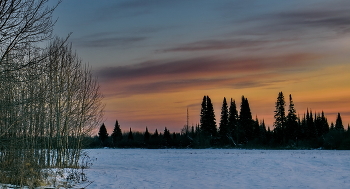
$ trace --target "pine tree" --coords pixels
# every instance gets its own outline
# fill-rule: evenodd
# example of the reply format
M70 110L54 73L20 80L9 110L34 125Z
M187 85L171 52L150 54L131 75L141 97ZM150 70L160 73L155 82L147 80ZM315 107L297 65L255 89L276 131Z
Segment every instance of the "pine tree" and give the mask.
M152 138L158 138L159 135L157 130L157 128L152 136Z
M300 139L307 139L308 135L308 130L307 123L306 119L307 121L306 117L305 112L302 121L301 119L300 128Z
M260 137L260 128L259 121L256 115L256 120L254 122L253 133L253 137L254 141L255 139L259 139Z
M144 134L144 142L148 142L150 138L150 134L147 127L146 126L146 130Z
M113 132L111 136L112 138L113 146L116 147L118 142L122 140L122 134L119 123L118 124L118 120L116 120L115 126Z
M274 131L276 142L285 143L286 138L285 135L286 120L285 113L285 103L284 96L282 92L279 92L277 100L275 107L276 107L274 118L275 118L274 125Z
M251 112L249 104L248 99L243 96L242 95L242 100L240 113L239 118L239 124L237 128L238 136L238 143L247 142L253 138L253 127L254 121L253 121Z
M341 113L338 113L335 126L335 130L340 131L344 131L344 128L340 114Z
M216 122L214 110L213 105L210 98L209 97L208 95L207 97L207 118L209 129L210 130L208 130L211 136L216 136L217 132Z
M133 134L131 130L131 127L128 135L128 140L133 140L134 139Z
M100 128L99 131L98 136L99 134L99 139L100 139L104 147L106 144L106 140L108 139L108 135L107 130L104 123L103 123Z
M221 111L221 117L220 121L219 132L221 139L221 140L223 143L227 143L228 141L228 140L227 136L229 135L228 120L228 106L226 100L226 98L224 98L223 101L223 103Z
M298 122L298 118L296 114L296 111L294 107L294 103L292 99L292 95L290 93L289 98L289 106L286 125L286 136L287 140L296 140L296 139L298 135L298 129L299 125Z
M212 106L211 99L208 97L210 96L204 96L202 104L201 113L201 120L200 118L201 125L201 129L206 136L216 136L217 131L216 126L216 122L213 105Z
M267 144L267 134L266 127L264 121L265 120L263 120L259 128L260 128L260 132L259 141L263 144Z
M307 120L308 134L308 139L313 139L317 137L317 132L314 121L312 112L311 109L309 114L307 110L306 122Z
M207 96L204 96L202 102L201 106L200 121L200 127L203 132L207 132L208 128L207 119Z
M314 121L315 127L317 131L317 137L319 137L323 135L322 126L322 118L319 112L316 116L316 112L315 114L315 118Z
M163 137L165 141L165 145L168 146L171 139L170 131L165 127L164 132L164 136Z
M321 114L321 118L322 122L321 120L322 124L322 135L327 134L329 131L329 125L326 117L325 116L323 110Z
M237 141L238 137L237 126L238 128L238 114L235 101L231 99L231 101L229 111L228 124L228 128L230 135L233 139Z

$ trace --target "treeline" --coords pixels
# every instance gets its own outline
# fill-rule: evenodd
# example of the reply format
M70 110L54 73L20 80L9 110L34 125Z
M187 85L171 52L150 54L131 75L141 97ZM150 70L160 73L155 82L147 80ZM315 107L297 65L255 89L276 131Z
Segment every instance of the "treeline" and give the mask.
M223 99L219 127L217 125L213 105L209 96L204 96L201 106L200 119L200 124L192 127L186 125L180 133L172 133L165 127L164 132L159 134L157 129L152 135L146 127L145 132L132 132L131 127L129 132L122 133L118 121L116 123L110 138L107 132L105 125L101 126L98 136L89 139L88 147L116 147L123 148L130 147L153 148L201 148L214 147L237 148L264 148L273 149L277 148L288 149L309 149L313 148L334 149L350 149L350 130L348 125L345 131L340 113L338 113L335 124L331 122L330 126L328 120L323 112L313 112L307 109L305 114L301 116L297 115L293 100L290 94L289 99L288 109L282 91L278 95L275 105L273 129L266 127L264 120L253 119L248 99L242 96L240 107L240 111L237 110L236 102L232 99L228 104L226 98Z

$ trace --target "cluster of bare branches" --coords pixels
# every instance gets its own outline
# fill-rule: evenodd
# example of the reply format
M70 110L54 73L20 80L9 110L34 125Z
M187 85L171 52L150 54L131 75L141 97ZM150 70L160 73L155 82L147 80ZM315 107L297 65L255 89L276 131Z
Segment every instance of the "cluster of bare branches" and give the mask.
M21 185L38 185L37 181L41 180L43 176L42 169L55 167L60 168L78 166L78 161L81 154L82 140L95 127L99 124L102 118L103 105L101 101L102 97L99 91L99 87L88 66L84 65L65 40L57 38L51 39L52 28L55 23L52 19L52 12L57 7L46 7L47 0L0 0L0 183L11 183ZM39 48L37 43L48 39L52 40L47 48Z

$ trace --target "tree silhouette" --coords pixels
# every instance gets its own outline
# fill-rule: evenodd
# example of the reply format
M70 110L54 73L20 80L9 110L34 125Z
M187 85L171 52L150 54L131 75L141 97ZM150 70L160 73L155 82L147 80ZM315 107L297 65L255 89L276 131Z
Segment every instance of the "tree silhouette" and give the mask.
M210 96L204 96L203 99L201 111L201 121L200 119L201 128L202 132L207 136L216 136L217 132L216 125L214 110L211 100L209 97Z
M128 136L128 140L134 140L134 137L130 127L130 130Z
M118 124L118 120L116 120L115 126L112 134L111 134L113 145L113 146L117 146L117 143L122 140L123 137L122 134L119 123Z
M157 128L152 136L152 138L158 138L159 135L157 130Z
M298 123L298 118L296 114L296 109L295 111L294 103L292 99L292 95L290 93L289 98L289 106L286 125L286 139L289 140L295 140L297 139L299 126Z
M171 138L170 132L165 126L164 132L163 139L164 137L165 145L168 146L169 145Z
M251 112L249 104L248 99L243 96L242 97L241 108L239 118L239 125L237 130L239 137L238 136L239 142L239 143L246 142L247 142L253 138L253 127L254 121L253 121Z
M313 116L311 109L310 112L307 110L306 118L307 130L307 138L309 139L313 139L317 137L317 132Z
M341 113L338 113L335 126L335 130L340 131L344 131L344 128L340 114Z
M103 123L100 128L99 131L98 136L99 134L99 139L100 139L104 147L106 144L106 140L108 139L108 135L107 130L104 123Z
M253 131L253 139L255 140L260 138L260 131L261 133L260 128L259 121L257 117L256 118L255 122L254 120Z
M230 134L230 138L231 136L233 140L237 141L238 139L238 113L235 101L231 99L231 101L229 110L228 125L228 129Z
M222 142L224 143L228 143L228 139L227 136L229 136L228 119L229 114L228 109L228 107L227 102L225 97L223 100L223 104L221 110L221 116L219 130L219 134Z
M285 108L285 103L284 96L282 92L279 92L275 107L277 107L276 108L274 116L275 119L274 124L274 132L276 141L281 143L285 143L285 129L286 125Z
M146 126L146 130L144 134L144 142L148 142L150 138L150 134L147 127Z

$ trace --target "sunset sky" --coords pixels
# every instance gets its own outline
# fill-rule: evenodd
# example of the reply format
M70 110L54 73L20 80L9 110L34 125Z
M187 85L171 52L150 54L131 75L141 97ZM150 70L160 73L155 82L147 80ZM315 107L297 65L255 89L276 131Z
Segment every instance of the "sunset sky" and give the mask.
M156 128L162 132L166 126L171 132L179 132L186 123L186 111L188 107L190 125L199 123L200 105L204 95L209 95L214 106L218 126L223 98L234 99L239 110L242 95L248 98L253 117L263 121L272 129L275 104L279 92L282 90L288 103L288 94L292 94L297 112L301 117L309 107L313 113L324 111L329 123L335 122L337 112L341 114L345 129L350 121L350 0L299 0L291 1L269 0L260 1L250 0L129 0L118 1L100 0L64 0L56 10L54 16L58 19L53 33L63 38L72 32L69 40L83 62L90 64L99 81L104 98L105 108L105 124L110 135L117 118L123 131L132 130L144 131L146 126L152 133Z

